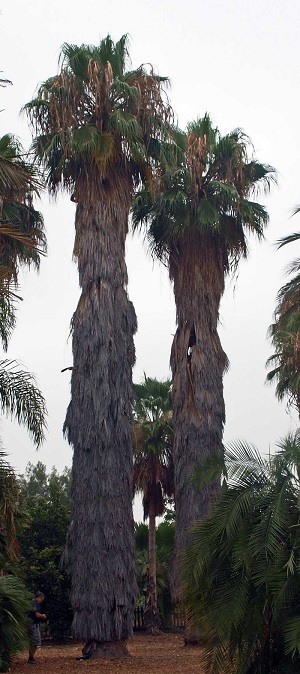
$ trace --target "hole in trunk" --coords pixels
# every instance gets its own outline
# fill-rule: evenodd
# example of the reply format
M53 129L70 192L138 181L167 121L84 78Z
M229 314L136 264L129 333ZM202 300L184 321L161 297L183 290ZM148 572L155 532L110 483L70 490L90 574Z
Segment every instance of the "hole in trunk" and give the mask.
M193 325L190 331L189 344L188 343L187 357L188 363L190 363L192 355L192 351L193 347L196 343L196 337L194 325Z

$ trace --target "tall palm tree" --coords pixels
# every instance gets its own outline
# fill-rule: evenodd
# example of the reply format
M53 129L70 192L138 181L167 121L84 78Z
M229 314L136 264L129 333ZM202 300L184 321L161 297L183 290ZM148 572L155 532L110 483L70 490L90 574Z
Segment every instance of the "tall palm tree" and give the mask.
M262 458L256 448L244 442L236 441L226 449L226 479L216 505L208 516L194 524L191 534L191 545L187 547L182 569L185 602L190 621L201 631L205 649L205 671L216 674L230 674L295 673L299 671L300 655L300 577L299 573L300 547L299 513L300 439L298 432L280 443L278 452L267 460Z
M276 381L276 395L280 401L287 395L288 405L296 407L300 418L300 259L296 258L288 267L287 274L294 274L279 291L277 297L277 304L274 316L275 320L269 329L269 334L276 352L267 360L267 366L273 366L266 377L269 382ZM300 239L300 233L296 233L283 238L279 242L279 248Z
M135 397L134 412L134 466L133 481L135 491L143 493L144 520L149 518L148 565L148 579L147 584L146 607L144 619L148 632L154 634L158 632L160 623L157 605L156 550L156 517L162 515L164 511L164 500L166 496L172 496L174 491L173 476L172 448L173 440L172 417L171 386L170 380L160 381L145 376L143 383L134 386Z
M191 523L208 512L218 484L217 480L203 487L200 493L192 478L195 468L200 465L210 456L215 458L222 455L222 440L225 412L223 393L223 375L228 361L221 345L217 330L220 304L226 275L236 269L239 259L248 255L247 234L253 233L261 240L268 217L265 207L248 198L261 187L268 188L274 177L274 169L257 161L249 155L252 148L249 140L241 130L237 129L223 137L207 115L188 125L186 137L186 158L176 171L167 174L158 197L143 188L136 197L133 212L134 226L139 227L141 222L146 224L148 238L153 254L168 265L170 278L173 283L176 307L177 329L172 345L171 362L173 381L174 456L176 520L175 560L187 540L187 531ZM178 585L174 573L174 595L178 594Z
M74 611L73 636L88 642L86 656L104 642L118 642L121 647L132 631L132 620L136 594L134 542L132 507L132 404L133 400L132 369L135 359L133 336L136 330L136 315L126 292L127 276L124 252L133 190L138 181L147 179L152 185L158 160L167 159L172 144L162 143L170 126L172 112L161 88L165 79L142 67L126 72L128 53L127 35L114 43L109 35L97 46L63 44L59 73L40 85L37 97L25 106L35 134L33 150L45 169L50 192L54 194L60 189L67 190L76 204L74 253L77 259L82 294L72 320L74 364L71 383L71 401L67 412L64 429L74 449L72 485L72 524L69 530L65 557L72 576L71 599Z

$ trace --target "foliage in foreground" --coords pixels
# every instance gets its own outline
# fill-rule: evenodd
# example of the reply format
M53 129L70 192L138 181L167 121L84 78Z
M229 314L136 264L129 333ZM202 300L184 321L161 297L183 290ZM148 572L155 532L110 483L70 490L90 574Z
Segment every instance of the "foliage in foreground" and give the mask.
M13 655L27 646L27 621L26 613L30 600L30 596L19 579L11 575L0 576L0 672L6 672L10 668Z
M237 441L226 450L227 477L219 498L211 514L193 527L191 542L182 561L182 571L188 616L194 627L200 630L205 643L207 671L216 674L277 674L298 672L300 664L300 534L299 524L300 432L280 443L278 452L268 460L262 459L255 447Z

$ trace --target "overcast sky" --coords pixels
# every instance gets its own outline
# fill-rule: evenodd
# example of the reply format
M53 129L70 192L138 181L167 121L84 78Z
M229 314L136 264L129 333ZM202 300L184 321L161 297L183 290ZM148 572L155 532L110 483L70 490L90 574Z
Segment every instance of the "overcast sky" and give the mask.
M225 441L243 437L265 452L289 431L296 429L296 416L287 414L285 404L276 402L274 386L266 385L265 361L273 350L265 335L272 319L277 291L284 281L284 268L288 261L299 254L295 243L277 252L275 240L300 228L300 215L290 219L293 210L300 202L299 171L300 142L299 135L299 38L300 0L226 0L184 0L110 0L109 4L95 0L0 0L1 61L2 76L12 80L14 86L0 89L1 133L11 132L17 134L25 146L29 147L30 135L25 118L19 116L20 107L32 98L39 82L56 73L60 47L65 42L95 44L109 33L117 41L124 32L130 35L132 66L150 62L163 75L169 75L171 82L170 97L181 127L208 111L223 135L239 126L251 137L259 160L272 165L278 170L279 185L265 201L271 216L264 243L251 242L249 260L241 264L237 278L228 283L220 312L220 333L223 346L230 360L230 371L225 377L226 428ZM72 364L71 341L68 337L70 320L79 296L76 267L72 260L75 208L66 195L53 204L46 194L38 205L45 218L49 248L49 258L42 260L39 276L33 270L20 275L22 302L18 311L17 327L9 345L8 358L18 358L35 375L46 398L49 412L47 441L37 455L24 429L3 421L1 432L11 462L18 471L23 471L28 461L42 460L50 468L55 464L59 470L72 462L72 452L62 435L62 427L70 393L70 372L61 373L61 369ZM173 294L166 270L150 259L142 240L128 241L129 295L135 306L139 326L135 341L137 360L133 379L140 382L144 371L150 377L165 378L169 376L169 355L175 324Z

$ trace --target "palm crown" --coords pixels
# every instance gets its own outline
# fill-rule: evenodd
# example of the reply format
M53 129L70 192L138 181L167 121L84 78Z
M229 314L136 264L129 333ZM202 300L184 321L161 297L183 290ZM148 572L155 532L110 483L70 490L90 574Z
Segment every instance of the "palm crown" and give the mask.
M37 157L48 167L48 185L54 192L61 186L72 192L76 186L75 200L79 199L80 187L102 190L115 189L119 179L120 168L136 181L150 174L145 155L149 154L154 158L162 157L161 142L172 129L172 111L162 89L162 83L166 83L167 79L154 74L152 68L149 74L143 66L131 71L124 70L128 59L128 39L125 34L115 45L109 35L97 46L64 44L62 48L60 73L44 82L39 89L38 96L24 107L37 135L33 147ZM168 143L164 150L164 157L168 155ZM91 176L95 179L91 187Z
M223 255L222 262L224 271L228 272L231 265L236 265L240 257L247 255L246 231L253 232L259 237L263 237L263 228L269 218L265 207L247 197L262 185L266 190L275 179L274 168L249 158L250 141L240 128L222 137L218 129L214 128L208 114L188 125L186 136L186 153L184 163L166 176L160 195L155 199L146 188L139 191L135 200L133 212L134 227L137 227L141 221L149 225L147 235L154 253L161 259L177 258L181 240L196 233L212 236L216 244L221 246Z
M145 376L144 383L134 385L135 396L134 415L134 472L133 479L135 490L143 492L144 519L148 518L150 502L155 503L155 516L162 515L164 511L164 497L173 495L173 481L172 446L173 438L172 417L171 384L169 380L161 382Z

